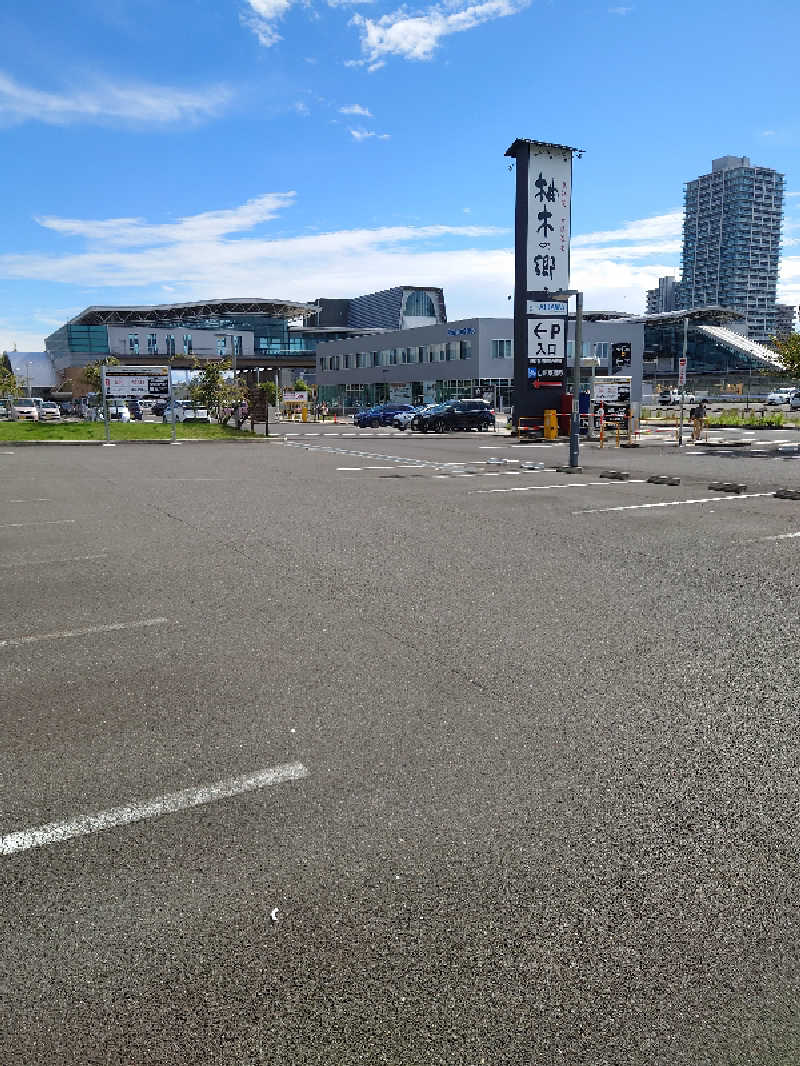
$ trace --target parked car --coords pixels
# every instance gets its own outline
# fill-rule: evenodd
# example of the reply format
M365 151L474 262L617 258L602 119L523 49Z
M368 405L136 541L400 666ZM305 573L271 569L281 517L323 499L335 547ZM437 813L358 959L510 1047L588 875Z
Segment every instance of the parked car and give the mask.
M401 402L391 402L377 405L364 411L358 411L354 417L354 425L362 428L366 426L373 427L391 426L396 415L402 412L415 412L413 405Z
M800 390L795 390L792 394L789 400L790 407L792 410L796 410L800 409Z
M47 421L60 420L61 416L61 410L57 404L53 402L43 402L39 409L39 417L41 421Z
M131 415L134 420L141 421L142 419L142 408L138 399L134 398L127 401L127 405Z
M153 411L153 409L157 401L154 399L145 397L138 400L139 406L143 414L147 414Z
M405 410L397 412L392 419L391 425L401 430L405 430L410 424L413 419L418 413L424 409L423 407L413 407L409 410Z
M168 399L158 399L153 404L152 408L151 408L153 415L158 416L162 415L168 406Z
M183 401L174 401L175 421L180 422L193 421L211 423L212 419L207 408L199 404L195 405L191 401L185 400ZM162 417L163 423L172 422L172 408L168 405L164 411Z
M411 424L411 428L423 432L442 432L454 430L486 430L495 424L494 412L487 402L481 399L464 399L460 400L451 400L422 411L416 415Z
M12 417L18 420L39 421L39 412L38 407L32 400L24 399L19 399L14 402L12 410Z
M10 406L6 400L0 399L0 420L7 420L10 416Z
M108 401L109 420L127 423L131 422L131 414L126 402L120 401ZM104 411L102 406L98 406L97 408L93 408L93 417L95 421L104 421Z
M361 428L380 425L380 414L382 405L376 405L369 408L358 410L353 417L353 423L356 427Z
M797 390L795 386L789 387L781 387L769 393L766 400L766 405L781 405L784 403L790 403L792 397Z

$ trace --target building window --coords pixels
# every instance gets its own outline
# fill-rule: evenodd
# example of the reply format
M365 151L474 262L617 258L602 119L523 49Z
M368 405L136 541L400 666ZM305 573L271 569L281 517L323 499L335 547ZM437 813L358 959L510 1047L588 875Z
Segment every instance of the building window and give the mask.
M175 336L170 334L165 336L166 354L169 357L173 357L175 354Z
M465 360L472 357L472 341L460 341L460 359Z
M594 356L604 362L608 362L608 342L594 342Z
M221 358L225 357L227 353L227 339L224 335L216 338L216 346L217 356Z
M346 371L351 368L351 358L350 354L345 354L343 357L343 367Z
M427 292L421 291L415 291L409 293L406 298L405 309L405 316L414 317L436 318L436 311L431 297Z
M513 341L510 339L493 339L491 342L491 357L495 359L513 358Z
M234 335L232 338L234 355L237 357L241 357L242 353L242 335Z
M130 355L139 355L139 338L138 334L129 334L128 339L128 350Z
M371 354L371 363L372 367L380 367L380 352L374 350Z
M186 356L192 354L192 335L189 333L185 333L183 336L183 352Z
M148 335L147 346L148 354L158 354L158 345L157 334L153 333Z
M327 360L325 357L321 357L318 362L319 362L319 370L324 372L327 368Z

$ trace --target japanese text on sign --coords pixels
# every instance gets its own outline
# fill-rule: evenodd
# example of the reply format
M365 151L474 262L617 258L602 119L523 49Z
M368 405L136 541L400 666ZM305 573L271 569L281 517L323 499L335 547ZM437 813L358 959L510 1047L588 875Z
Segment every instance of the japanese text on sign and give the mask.
M569 286L570 205L571 197L571 154L550 148L533 145L530 148L528 212L527 285L529 290L566 290Z

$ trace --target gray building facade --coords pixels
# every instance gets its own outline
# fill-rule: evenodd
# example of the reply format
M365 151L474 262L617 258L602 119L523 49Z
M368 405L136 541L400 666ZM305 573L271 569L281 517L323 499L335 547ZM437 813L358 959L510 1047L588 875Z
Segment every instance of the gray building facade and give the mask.
M395 286L388 289L348 299L319 297L314 303L320 308L312 324L322 327L356 329L382 329L389 330L414 328L446 322L447 318L443 289L438 287L410 286Z
M472 318L420 328L382 333L317 345L316 381L320 400L350 408L394 399L415 403L439 402L456 397L483 396L499 409L508 409L513 403L514 369L513 318ZM644 345L643 321L623 318L593 320L587 316L583 331L583 357L595 356L599 363L597 372L632 374L632 400L640 401ZM574 320L568 323L567 364L572 363Z
M682 272L678 308L683 309L722 306L741 312L745 317L749 337L760 342L768 340L776 331L776 289L779 264L784 188L784 176L769 168L751 165L748 157L726 156L713 160L711 172L688 182L685 187L683 233Z

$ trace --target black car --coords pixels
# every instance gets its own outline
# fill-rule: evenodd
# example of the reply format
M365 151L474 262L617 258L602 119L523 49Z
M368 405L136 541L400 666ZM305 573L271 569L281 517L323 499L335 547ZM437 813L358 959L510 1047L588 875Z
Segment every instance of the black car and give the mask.
M454 430L487 430L495 424L495 415L488 403L480 399L463 399L461 400L451 400L418 413L411 424L411 428L423 432L442 432Z
M153 415L162 416L168 404L168 400L165 397L164 399L160 399L155 402L151 410Z
M142 420L142 409L138 400L134 398L127 401L127 403L132 419L140 421Z

